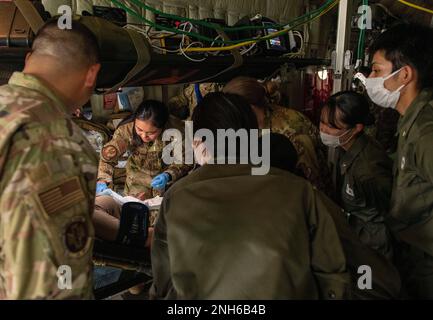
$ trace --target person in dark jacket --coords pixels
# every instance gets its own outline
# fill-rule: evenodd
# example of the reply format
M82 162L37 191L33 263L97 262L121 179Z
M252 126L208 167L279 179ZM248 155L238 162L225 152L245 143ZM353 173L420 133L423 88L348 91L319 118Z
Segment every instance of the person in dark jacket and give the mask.
M165 196L155 228L152 246L152 267L154 279L150 298L159 299L337 299L347 298L350 291L350 279L346 267L346 260L336 228L328 208L324 203L329 200L304 179L274 167L265 175L253 175L251 164L210 164L216 156L207 140L194 140L195 159L202 166L169 188ZM208 129L215 137L218 129L249 130L258 129L257 121L248 103L235 94L211 93L195 108L193 116L194 130ZM239 159L238 148L234 148L235 153L229 149L226 159Z
M390 213L387 218L387 222L398 241L398 248L395 249L396 263L401 272L407 294L412 298L425 299L433 299L433 123L433 31L430 27L411 24L404 24L396 26L381 34L369 49L372 59L372 72L365 83L368 95L379 106L397 110L401 117L398 124L398 145L394 167L395 174L391 200Z
M331 96L327 103L322 110L321 116L320 131L322 142L330 148L335 148L332 170L334 185L336 191L338 204L343 208L350 224L355 232L363 243L376 250L388 258L392 259L392 247L390 233L385 223L385 216L389 209L392 186L392 162L378 142L367 136L364 132L364 127L375 121L369 111L368 100L361 94L350 91L344 91Z

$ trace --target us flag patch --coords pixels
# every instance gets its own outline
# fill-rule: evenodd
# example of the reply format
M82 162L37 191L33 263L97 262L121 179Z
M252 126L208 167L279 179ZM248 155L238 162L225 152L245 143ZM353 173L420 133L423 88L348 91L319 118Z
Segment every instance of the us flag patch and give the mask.
M44 192L39 194L39 199L44 209L48 215L52 215L60 210L65 209L85 199L85 196L81 187L78 177L73 177L50 189Z

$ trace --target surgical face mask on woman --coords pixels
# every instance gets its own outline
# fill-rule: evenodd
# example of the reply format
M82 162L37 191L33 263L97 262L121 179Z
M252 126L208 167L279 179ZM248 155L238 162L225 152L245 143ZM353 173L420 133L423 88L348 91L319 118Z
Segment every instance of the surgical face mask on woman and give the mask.
M320 131L320 137L323 144L329 147L335 148L347 143L350 139L349 139L344 142L343 143L340 139L353 129L348 129L342 134L338 136L331 135Z
M405 85L400 86L397 90L393 91L388 90L384 86L385 81L401 71L403 69L401 68L396 71L385 77L365 78L365 76L361 74L357 74L355 77L360 79L364 85L366 89L368 95L373 102L378 105L384 108L390 108L395 109L398 101L400 97L400 91Z

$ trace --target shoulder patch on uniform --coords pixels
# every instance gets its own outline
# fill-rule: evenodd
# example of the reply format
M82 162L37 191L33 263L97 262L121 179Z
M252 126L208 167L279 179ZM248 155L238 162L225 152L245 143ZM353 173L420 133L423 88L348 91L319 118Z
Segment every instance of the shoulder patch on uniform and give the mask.
M86 253L90 247L91 239L87 223L83 217L76 217L76 218L68 222L64 228L63 235L64 244L69 254L75 257L79 257Z
M39 194L39 199L45 211L49 216L63 209L65 209L81 201L85 200L85 196L80 183L79 178L75 176L51 188L50 189Z
M101 154L104 160L109 161L117 157L118 153L116 148L113 146L109 145L102 148Z

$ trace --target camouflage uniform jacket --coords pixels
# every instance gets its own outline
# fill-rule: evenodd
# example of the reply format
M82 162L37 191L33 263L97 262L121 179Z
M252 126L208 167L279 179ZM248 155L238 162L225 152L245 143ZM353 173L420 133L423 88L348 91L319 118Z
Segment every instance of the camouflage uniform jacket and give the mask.
M120 158L125 152L129 151L131 155L128 158L126 166L126 181L124 194L146 199L151 198L157 195L152 193L151 182L154 177L162 172L166 172L170 174L173 182L187 174L192 167L184 164L165 164L162 158L162 153L165 146L171 142L166 142L162 141L162 133L154 142L148 143L143 143L137 146L133 143L133 139L134 121L117 127L112 139L103 147L99 164L98 180L105 181L111 183L114 169ZM183 122L171 117L164 129L168 129L172 128L184 132L182 127Z
M334 198L333 191L332 182L323 147L321 143L318 128L312 124L310 120L301 113L295 110L273 105L267 112L265 119L264 128L283 135L290 139L296 150L298 155L298 159L297 168L303 175L307 179L317 188L333 198Z
M92 252L94 231L90 216L93 209L97 167L97 156L80 130L66 114L66 108L58 98L35 77L18 72L13 74L8 84L0 88L0 299L88 299L93 297L92 288ZM66 266L69 270L62 271L59 266ZM64 277L59 276L64 272Z

